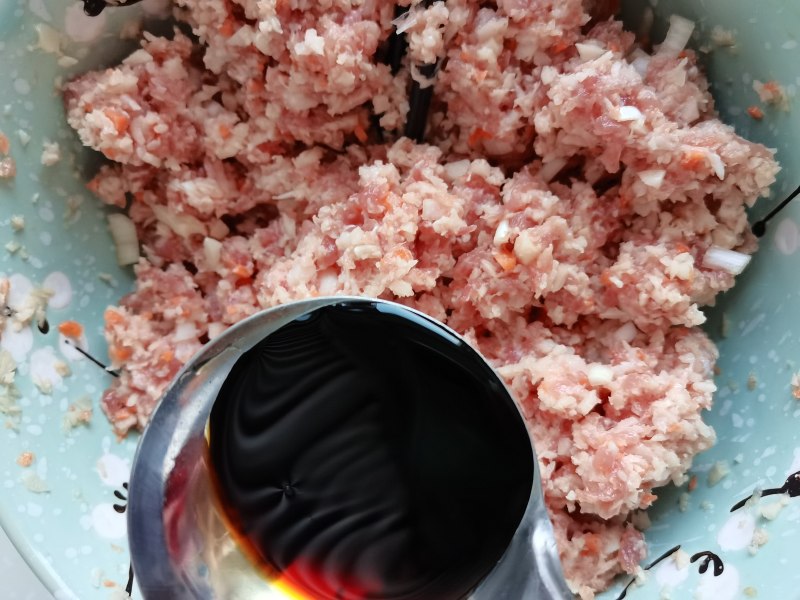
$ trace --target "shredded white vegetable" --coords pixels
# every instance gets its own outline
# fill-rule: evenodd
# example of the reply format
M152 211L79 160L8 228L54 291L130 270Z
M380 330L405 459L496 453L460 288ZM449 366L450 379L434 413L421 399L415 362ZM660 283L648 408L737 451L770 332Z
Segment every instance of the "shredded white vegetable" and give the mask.
M645 170L638 173L639 177L645 185L656 189L660 188L664 180L667 171L660 169L653 169L651 170Z
M118 265L123 266L134 264L139 261L139 243L137 234L134 223L125 214L118 213L108 215L108 221L109 227L116 249Z
M725 176L725 166L720 156L714 152L710 152L708 157L710 164L716 175L720 180L724 180Z
M622 122L626 122L643 120L644 116L638 108L634 106L625 105L618 108L615 120Z
M195 340L199 336L199 332L196 326L193 322L181 322L176 327L173 339L177 342L180 342L190 340Z
M220 261L222 247L222 243L215 239L206 236L203 243L203 252L209 267L212 269L216 269L219 265Z
M664 41L658 50L659 54L663 54L671 56L676 56L685 49L690 39L695 27L694 22L678 15L672 15L670 18L670 25Z
M397 34L401 34L416 24L417 20L417 12L413 9L408 11L392 21L392 24L395 26Z
M651 57L647 55L639 56L634 59L631 64L635 70L639 73L640 76L645 77L647 73L650 63Z
M206 235L207 231L205 225L194 216L187 214L177 214L160 205L154 205L152 208L157 219L168 227L176 234L187 239L190 235L198 234Z
M43 23L39 23L34 26L38 38L37 43L37 47L46 53L59 54L62 41L61 34L53 28Z
M495 246L499 246L508 242L510 235L510 229L509 224L507 220L502 220L499 224L496 230L494 235L493 242Z
M556 158L543 164L539 174L542 180L549 183L567 164L567 158Z
M575 45L579 55L583 61L587 61L596 59L604 55L607 51L605 48L596 44L588 43L576 43Z
M725 271L733 275L738 275L744 270L751 260L751 256L735 251L722 248L715 246L711 246L704 256L702 263L704 267L711 269L717 269Z

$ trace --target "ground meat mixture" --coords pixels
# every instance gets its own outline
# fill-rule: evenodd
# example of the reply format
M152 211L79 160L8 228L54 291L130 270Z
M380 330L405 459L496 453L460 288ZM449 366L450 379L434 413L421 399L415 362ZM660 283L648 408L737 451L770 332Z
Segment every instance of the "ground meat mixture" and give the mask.
M454 0L414 5L398 23L410 43L405 62L396 75L381 59L393 29L394 3L371 0L179 0L178 17L189 27L167 39L144 34L143 46L114 68L85 74L64 86L68 119L83 141L111 159L88 185L105 203L128 209L143 248L135 291L105 313L111 360L122 373L103 397L103 408L119 434L144 426L164 387L204 342L256 311L296 299L341 293L386 298L420 309L463 333L499 370L519 402L535 442L564 569L573 591L589 599L619 572L633 572L645 553L641 534L629 523L632 512L652 505L659 485L683 482L694 455L712 445L715 436L700 414L712 404L715 347L700 329L703 307L734 283L734 274L703 261L710 248L749 253L756 249L744 212L773 182L777 169L771 150L744 140L717 119L707 83L691 50L642 47L616 21L594 18L581 0ZM422 78L415 65L440 60L426 141L420 145L401 137L411 80Z

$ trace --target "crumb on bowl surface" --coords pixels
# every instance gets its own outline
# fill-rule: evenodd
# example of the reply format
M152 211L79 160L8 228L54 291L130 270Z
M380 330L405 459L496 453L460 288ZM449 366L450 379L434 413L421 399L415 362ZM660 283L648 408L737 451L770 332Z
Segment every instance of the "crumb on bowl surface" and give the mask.
M653 504L659 485L684 482L693 456L713 445L715 435L700 414L712 404L715 346L698 327L705 319L700 309L729 287L756 247L744 209L766 194L778 170L771 150L743 139L716 118L712 97L693 51L682 48L688 36L685 19L654 54L645 51L617 21L591 20L581 1L499 0L494 9L472 0L418 7L402 23L411 46L398 74L375 58L393 31L391 4L372 1L302 3L246 3L239 13L220 0L181 0L182 15L199 39L197 46L177 29L170 40L145 33L141 47L115 67L82 75L63 86L68 119L84 143L110 158L88 185L107 204L127 210L143 253L135 266L136 290L104 313L110 358L121 375L104 394L102 408L120 435L145 425L158 398L185 361L228 326L266 307L317 295L350 294L392 299L427 313L460 332L494 364L516 397L535 441L547 503L568 582L575 592L588 599L621 572L634 574L646 551L641 533L630 522L632 514ZM401 138L411 63L441 59L426 145Z

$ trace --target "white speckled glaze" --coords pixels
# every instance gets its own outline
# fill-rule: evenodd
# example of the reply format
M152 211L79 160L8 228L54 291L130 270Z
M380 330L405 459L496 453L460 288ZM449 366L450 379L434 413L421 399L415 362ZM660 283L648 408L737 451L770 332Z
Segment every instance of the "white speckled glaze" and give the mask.
M82 185L93 161L66 126L53 79L119 59L131 46L114 35L124 20L157 13L163 1L147 0L145 5L108 12L101 20L87 20L77 2L54 0L0 0L0 130L9 135L20 172L12 184L0 182L0 272L14 277L14 293L45 281L56 290L47 314L53 326L47 335L33 329L4 334L1 345L17 358L23 415L19 431L0 427L0 524L56 598L105 599L121 593L128 581L129 558L126 541L125 484L137 439L117 440L96 405L109 376L66 344L54 325L73 318L86 325L85 345L103 357L102 310L131 287L131 272L117 268L102 209ZM720 435L718 445L695 460L696 489L679 503L686 489L662 489L647 535L652 560L678 545L683 549L651 568L643 584L629 587L628 600L665 597L728 600L739 598L790 598L800 587L800 571L792 565L800 529L800 497L782 500L776 495L731 513L730 507L756 490L781 486L790 474L800 470L800 403L790 393L791 374L800 368L800 258L800 201L780 214L770 225L759 252L736 286L709 314L708 332L719 342L721 354L716 405L707 418ZM800 120L797 93L800 82L800 2L795 0L649 0L660 22L673 11L699 22L693 45L704 46L715 24L736 32L736 49L719 48L708 54L705 62L721 114L744 135L776 148L784 169L771 199L760 202L752 213L758 219L800 182ZM792 96L790 113L768 110L762 122L753 121L744 110L756 101L752 80L779 80ZM36 44L35 26L44 22L65 33L62 53L80 61L68 70L58 66L58 56L28 49ZM67 406L85 395L93 400L96 412L90 425L65 433L61 425ZM44 167L39 162L45 138L60 143L63 158L56 166ZM46 482L49 492L34 494L23 485L23 473L33 472ZM634 29L647 3L641 0L626 0L626 18ZM731 472L715 485L709 485L708 474L718 461L727 461ZM52 395L43 394L30 382L37 373L54 382ZM66 199L72 195L83 199L77 215L65 223ZM716 575L713 560L701 575L706 556L688 559L702 551L714 552L724 567ZM15 459L25 451L36 453L35 463L24 470ZM769 541L752 554L753 532L767 533ZM12 215L24 215L25 229L14 234L9 222ZM19 243L29 255L7 253L3 248L10 239ZM62 378L53 368L57 359L69 363L72 374ZM627 580L623 579L602 600L617 598ZM100 272L112 275L116 288L98 279ZM20 140L18 129L31 136L27 145ZM729 334L721 337L723 315Z

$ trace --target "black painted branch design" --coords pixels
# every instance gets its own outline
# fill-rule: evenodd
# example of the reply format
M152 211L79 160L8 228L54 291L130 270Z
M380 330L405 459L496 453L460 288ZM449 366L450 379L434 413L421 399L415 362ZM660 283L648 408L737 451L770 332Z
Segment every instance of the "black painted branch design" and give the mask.
M695 554L691 557L690 562L693 563L701 559L703 559L699 567L699 573L704 574L708 569L710 563L713 563L713 575L716 577L720 576L724 571L724 564L721 558L713 552L707 551L703 551Z
M117 499L122 501L124 503L116 503L112 506L116 512L123 515L127 510L128 505L127 502L128 498L127 494L129 487L128 481L122 484L125 491L115 490L114 495ZM134 574L132 566L132 562L129 565L129 570L128 579L125 588L126 593L130 596L132 592L134 580Z
M724 564L721 558L716 554L710 551L701 551L691 556L690 563L694 563L701 560L698 570L700 574L706 573L710 564L713 564L713 573L714 577L720 576L724 571ZM647 571L671 556L681 549L681 545L677 545L661 555L643 569ZM623 600L627 595L629 589L637 579L634 576L626 585L616 600Z
M644 568L645 571L649 570L672 555L679 550L682 546L678 545L668 550L653 561ZM633 578L626 584L621 593L616 600L622 600L625 598L630 587L635 581L637 579Z
M777 488L768 488L760 493L760 497L780 494L787 494L792 498L800 496L800 470L790 475L781 487ZM754 496L752 495L734 504L734 505L730 510L731 513L743 507Z
M126 492L120 492L119 490L115 490L114 495L116 498L125 502L125 504L114 504L113 507L116 512L122 514L126 512L127 508L127 497L126 493L128 489L128 482L122 484Z

